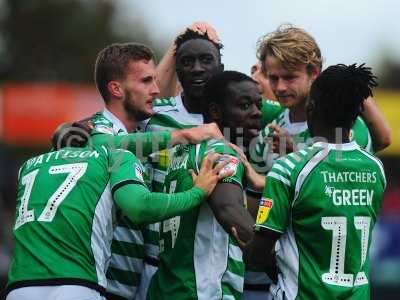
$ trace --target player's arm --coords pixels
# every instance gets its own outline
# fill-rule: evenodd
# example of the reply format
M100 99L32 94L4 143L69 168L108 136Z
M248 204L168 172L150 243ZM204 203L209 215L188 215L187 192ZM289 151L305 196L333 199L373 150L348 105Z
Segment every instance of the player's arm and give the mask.
M254 220L245 208L243 204L243 190L239 185L231 183L218 183L209 198L209 204L216 218L226 232L230 233L233 227L236 229L239 239L245 243L251 240L253 236L253 228Z
M175 96L181 91L181 87L177 80L177 76L175 70L176 56L175 58L176 48L175 40L171 46L170 46L158 65L157 64L156 72L157 84L160 90L160 98ZM207 35L210 39L216 43L220 42L219 38L214 28L209 24L205 22L196 22L189 26L183 31L178 34L178 36L185 32L188 29L199 33L203 35Z
M383 114L377 106L373 98L369 96L363 103L364 110L360 113L366 123L371 134L372 138L372 142L374 151L376 152L384 149L390 145L392 141L391 138L391 131L388 123L385 118Z
M53 148L58 149L69 146L78 147L82 147L89 142L95 145L104 145L116 149L126 149L140 156L145 157L157 151L168 148L178 144L189 143L195 144L207 139L213 138L222 140L223 136L216 123L205 124L197 127L177 130L170 132L166 131L139 133L134 133L116 136L111 134L97 133L96 129L85 124L86 120L82 120L71 124L64 124L57 129L52 138Z
M156 71L156 79L160 92L159 98L165 98L175 96L181 91L181 88L178 81L177 76L175 69L175 64L176 60L175 58L176 46L174 42L167 50L163 57L157 66Z
M211 123L205 124L196 127L171 131L164 131L140 133L134 133L118 136L102 134L92 135L91 140L95 144L107 145L119 149L126 149L134 153L139 157L145 157L157 151L169 148L179 144L196 144L208 139L214 138L217 139L222 139L223 135L215 123Z
M229 143L229 146L235 150L244 166L245 170L246 184L254 190L261 193L264 189L266 180L265 176L262 175L257 173L254 169L241 148L236 145L232 143Z
M113 197L117 205L121 210L134 224L153 223L161 221L183 213L199 205L206 196L206 194L202 189L195 187L185 192L173 194L155 193L150 192L147 188L139 184L128 184L115 191Z
M149 223L153 223L161 221L183 213L193 208L201 203L203 199L210 195L218 181L223 178L232 174L232 172L227 172L221 171L227 162L223 161L219 163L213 168L214 161L220 156L217 154L213 154L208 156L203 160L201 168L198 175L194 177L194 186L190 190L183 192L174 194L154 193L149 191L142 181L136 181L133 179L121 181L113 186L112 191L115 202L125 215L135 224Z
M96 145L103 145L109 148L114 149L125 149L130 151L140 158L148 156L149 154L162 149L168 148L168 146L172 140L172 133L165 131L160 131L158 132L134 133L123 135L116 136L111 134L107 134L101 133L97 134L93 134L88 141L89 145L91 144Z
M247 186L246 191L247 209L251 215L255 220L258 210L259 201L262 195L262 192L264 188L266 180L266 177L262 175L257 173L254 169L244 153L241 148L234 144L230 143L229 142L229 146L234 149L240 158L244 166L245 171L245 175Z
M272 279L276 277L276 271L275 256L273 252L275 243L286 229L289 223L290 217L290 200L292 196L291 170L289 172L288 165L283 161L274 164L266 179L266 185L263 192L263 196L260 201L256 222L254 239L250 243L245 246L245 261L249 265L257 268L261 271L272 270L272 274L268 273Z
M253 239L245 248L244 253L244 261L246 265L251 266L253 270L261 272L266 272L273 281L277 281L277 271L275 255L274 250L275 244L281 235L280 233L266 229L255 232Z

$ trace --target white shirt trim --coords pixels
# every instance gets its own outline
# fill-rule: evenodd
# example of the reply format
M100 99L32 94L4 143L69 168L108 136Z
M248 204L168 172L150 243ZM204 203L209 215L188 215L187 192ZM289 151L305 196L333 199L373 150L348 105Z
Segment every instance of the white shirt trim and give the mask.
M313 147L318 147L327 148L330 150L349 151L356 150L360 149L359 145L354 141L352 141L352 142L340 144L336 144L321 142L317 142L313 144Z
M103 112L103 116L109 120L113 125L113 129L115 133L117 133L121 130L122 130L127 134L128 132L126 128L122 122L113 114L106 108L104 108Z
M307 121L301 122L291 122L289 116L289 109L286 109L284 112L284 117L283 121L287 125L283 127L289 134L294 135L301 133L307 130L308 130L308 126Z

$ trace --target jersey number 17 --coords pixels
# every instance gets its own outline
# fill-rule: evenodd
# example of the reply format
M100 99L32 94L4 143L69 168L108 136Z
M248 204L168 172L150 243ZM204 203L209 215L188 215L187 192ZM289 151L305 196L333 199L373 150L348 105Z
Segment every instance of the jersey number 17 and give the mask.
M58 208L75 186L80 178L85 174L87 167L87 163L76 163L74 164L69 164L53 166L50 167L48 172L52 175L57 174L68 174L66 178L48 200L44 209L37 220L43 222L51 222L55 216ZM24 224L35 220L35 214L33 209L29 210L28 206L32 190L36 177L39 172L39 168L22 177L21 184L25 186L25 188L20 204L18 217L17 217L14 229L16 230Z

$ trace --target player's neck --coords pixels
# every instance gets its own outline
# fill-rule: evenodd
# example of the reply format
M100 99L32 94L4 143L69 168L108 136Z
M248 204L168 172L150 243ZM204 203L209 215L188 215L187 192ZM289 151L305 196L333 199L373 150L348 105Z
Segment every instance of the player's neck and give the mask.
M182 96L182 102L184 106L189 113L196 114L202 114L204 109L202 103L204 102L203 99L200 98L196 98L192 96L182 93L181 98Z
M118 118L125 127L128 133L130 133L134 131L137 127L139 122L133 117L129 115L128 114L122 105L117 105L120 103L112 103L107 104L106 107L116 118Z
M308 121L307 120L307 116L305 106L305 102L290 108L289 111L289 119L291 123L295 123Z
M332 144L338 144L349 143L350 141L350 131L344 128L319 128L314 130L313 131L313 138L317 141L323 141Z

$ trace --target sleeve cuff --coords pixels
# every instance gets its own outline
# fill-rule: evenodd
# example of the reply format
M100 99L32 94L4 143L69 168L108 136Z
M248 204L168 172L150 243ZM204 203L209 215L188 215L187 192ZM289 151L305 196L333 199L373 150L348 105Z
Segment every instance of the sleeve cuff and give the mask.
M147 187L144 182L142 182L138 180L128 179L130 180L124 180L117 183L112 187L111 192L112 196L114 196L114 193L120 188L128 184L136 184L141 185L147 188Z
M260 232L267 231L267 230L276 232L282 234L284 233L284 231L279 229L273 228L269 226L259 224L255 224L254 226L254 230Z
M193 187L192 189L195 194L196 192L197 196L198 194L201 200L205 198L207 196L205 192L205 191L200 188L196 187Z

